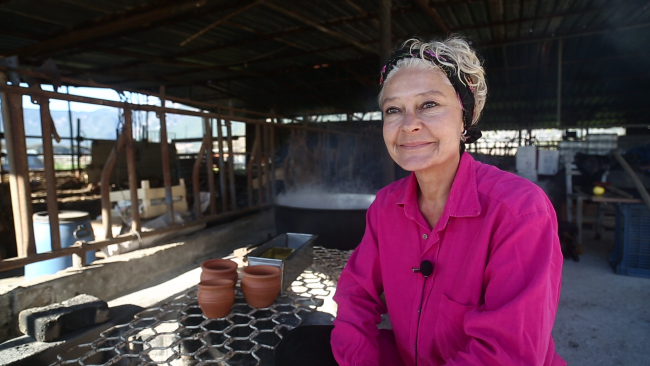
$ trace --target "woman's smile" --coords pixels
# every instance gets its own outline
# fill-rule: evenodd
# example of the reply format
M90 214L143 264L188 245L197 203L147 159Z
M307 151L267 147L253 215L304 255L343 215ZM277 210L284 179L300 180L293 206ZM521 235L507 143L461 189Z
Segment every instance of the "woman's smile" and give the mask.
M418 141L413 141L411 142L407 142L401 143L400 142L399 147L407 150L414 150L429 146L435 143L434 142Z

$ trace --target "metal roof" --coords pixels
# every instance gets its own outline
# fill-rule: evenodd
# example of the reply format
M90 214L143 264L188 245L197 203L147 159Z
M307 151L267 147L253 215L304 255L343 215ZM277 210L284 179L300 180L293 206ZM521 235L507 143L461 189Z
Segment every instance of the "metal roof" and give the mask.
M56 62L62 75L123 87L154 91L164 84L168 94L226 105L229 99L237 107L289 115L375 111L379 63L379 2L375 0L321 0L303 1L281 0L153 0L0 0L0 56L19 56L21 67L37 67L50 57ZM648 78L647 68L650 52L644 47L650 39L650 17L647 3L637 1L567 0L393 0L391 9L393 46L414 35L426 38L441 37L450 32L459 33L469 38L482 56L488 77L489 94L481 125L485 128L555 127L556 122L559 42L562 38L562 125L584 127L647 124L644 105L650 92L644 85Z

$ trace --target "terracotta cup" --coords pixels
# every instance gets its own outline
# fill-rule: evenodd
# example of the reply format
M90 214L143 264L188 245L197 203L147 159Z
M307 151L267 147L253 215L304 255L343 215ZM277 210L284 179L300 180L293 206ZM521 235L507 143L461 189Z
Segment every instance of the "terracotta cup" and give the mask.
M236 284L238 279L237 268L238 266L236 262L230 260L224 259L212 259L201 263L202 272L200 277L201 281L204 281L212 279L228 279L232 280Z
M280 290L281 284L281 278L282 270L278 267L265 265L246 266L242 271L242 277L241 286L246 302L251 306L257 308L264 308L272 305Z
M200 307L207 318L221 318L227 316L233 305L235 297L235 292L234 288L235 284L231 279L213 279L211 280L201 281L198 285L199 290L197 297Z

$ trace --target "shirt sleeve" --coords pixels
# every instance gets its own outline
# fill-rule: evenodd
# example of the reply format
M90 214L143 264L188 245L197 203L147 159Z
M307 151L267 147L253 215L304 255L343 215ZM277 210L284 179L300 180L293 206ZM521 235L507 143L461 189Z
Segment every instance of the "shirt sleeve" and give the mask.
M377 239L375 206L373 203L368 210L366 217L366 229L362 241L352 254L340 277L334 299L338 305L337 317L334 322L334 329L331 336L331 344L334 356L339 365L343 366L352 365L379 365L378 337L379 333L377 325L381 320L381 314L386 313L387 309L379 297L383 292Z
M465 313L463 327L470 340L465 350L457 353L455 357L447 361L447 366L474 365L556 365L560 359L555 353L551 335L560 295L562 265L563 261L557 230L557 222L554 211L547 202L547 210L533 212L506 220L504 225L495 232L489 255L484 278L484 304Z

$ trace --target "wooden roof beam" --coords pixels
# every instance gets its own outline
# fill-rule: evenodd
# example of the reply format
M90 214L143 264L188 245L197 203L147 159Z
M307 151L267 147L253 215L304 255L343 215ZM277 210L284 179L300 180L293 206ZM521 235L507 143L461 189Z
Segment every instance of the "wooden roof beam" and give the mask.
M210 30L227 21L235 16L252 8L260 4L260 0L247 4L240 8L230 13L207 26L202 29L198 32L189 37L180 43L180 46L184 46L204 34Z
M353 45L359 49L372 54L379 54L378 50L361 43L344 34L337 32L325 27L307 15L301 14L293 10L286 9L276 4L266 1L268 2L263 2L263 5L278 12L301 22L321 32L339 40Z
M451 31L444 21L435 8L431 7L428 0L414 0L419 7L433 20L444 33L449 34Z
M290 29L268 34L248 28L246 29L260 35L260 37L253 37L248 39L235 41L219 45L213 45L197 48L190 50L162 56L165 60L169 60L188 57L216 51L232 47L236 47L271 39L303 49L303 48L292 43L291 44L281 39L282 37L298 33L311 28L308 26L302 26ZM355 22L377 19L378 14L376 12L361 16L347 17L319 23L326 27ZM98 72L106 70L118 69L132 67L147 63L142 61L129 62L96 69L93 71ZM412 12L417 10L412 6L404 6L406 7L394 8L392 11L392 15L407 13ZM244 29L243 26L227 21L232 25ZM108 48L101 48L104 53ZM93 51L87 48L84 52Z
M132 14L109 21L100 23L96 25L82 29L77 29L43 41L39 43L17 49L1 52L0 55L5 56L10 56L17 55L23 57L28 57L53 51L58 49L72 46L79 43L101 38L110 35L142 27L154 22L160 21L187 12L206 6L209 2L208 0L190 0L170 4L165 6L155 7L144 12Z
M599 7L595 8L592 8L561 13L551 14L546 15L527 18L518 18L510 20L503 20L495 21L485 24L481 24L469 26L454 28L450 30L453 32L459 32L474 29L500 27L496 29L501 28L506 25L515 24L519 24L525 22L569 16L574 15L583 15L598 11L607 10L611 10L611 7Z

